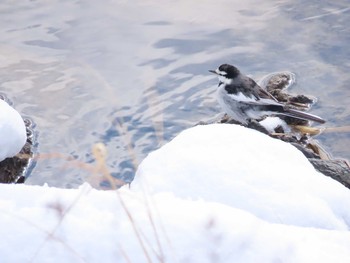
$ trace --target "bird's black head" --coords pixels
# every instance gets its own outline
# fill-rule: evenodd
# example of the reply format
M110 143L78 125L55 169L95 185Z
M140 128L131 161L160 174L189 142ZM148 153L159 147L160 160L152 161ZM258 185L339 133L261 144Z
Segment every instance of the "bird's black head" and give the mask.
M211 72L218 75L222 82L226 82L224 81L222 81L222 79L226 79L228 81L233 79L237 77L240 73L240 71L235 67L231 65L227 64L222 64L215 70L208 70Z
M236 67L229 64L223 64L219 66L218 71L224 73L226 73L226 75L224 75L226 78L233 79L239 75L240 73L240 72Z

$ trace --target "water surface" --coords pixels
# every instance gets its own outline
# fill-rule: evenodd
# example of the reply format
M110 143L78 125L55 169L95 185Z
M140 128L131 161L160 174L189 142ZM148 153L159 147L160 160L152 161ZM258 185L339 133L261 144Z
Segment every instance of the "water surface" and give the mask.
M291 92L309 94L318 97L318 102L312 109L312 113L322 116L330 127L350 125L349 90L350 54L349 1L339 1L328 3L324 1L227 1L159 1L68 1L62 0L40 1L8 1L0 3L0 69L1 89L14 103L15 108L25 116L30 116L37 125L38 137L38 152L50 154L38 162L27 181L30 184L47 184L62 187L75 187L88 178L90 173L81 166L65 161L62 156L73 156L83 163L93 163L91 148L94 143L103 142L108 148L108 164L113 174L132 181L135 166L151 151L170 140L180 132L202 120L210 119L221 111L214 97L217 80L206 71L226 62L233 64L257 80L265 75L276 71L289 70L296 74L297 82ZM350 159L350 133L327 133L317 137L324 147L336 157Z

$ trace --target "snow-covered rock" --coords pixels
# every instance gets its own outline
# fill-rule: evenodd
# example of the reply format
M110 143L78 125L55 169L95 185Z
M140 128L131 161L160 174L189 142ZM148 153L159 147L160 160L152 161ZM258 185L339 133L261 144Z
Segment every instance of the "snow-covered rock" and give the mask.
M23 147L26 141L27 136L26 135L26 128L23 120L19 113L6 102L0 98L0 161L1 161L9 157L15 156Z
M345 230L350 228L350 211L348 203L343 200L350 200L350 191L338 182L317 172L301 152L291 145L251 129L236 125L216 125L198 126L184 131L171 142L149 155L141 164L132 185L132 189L145 189L147 193L170 192L177 197L194 200L202 200L224 204L244 210L258 217L271 223L280 223L298 226Z

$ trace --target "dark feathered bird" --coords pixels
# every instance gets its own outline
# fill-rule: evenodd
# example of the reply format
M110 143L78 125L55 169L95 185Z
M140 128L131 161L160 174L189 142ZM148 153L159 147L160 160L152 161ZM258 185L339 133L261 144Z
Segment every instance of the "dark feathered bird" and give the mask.
M318 122L319 123L325 123L325 120L317 116L291 108L288 106L279 102L268 92L262 88L252 79L244 75L234 66L227 64L223 64L217 70L208 70L217 75L219 79L219 82L217 94L219 103L225 112L232 118L246 125L250 119L258 120L266 116L275 115L284 115L300 119Z

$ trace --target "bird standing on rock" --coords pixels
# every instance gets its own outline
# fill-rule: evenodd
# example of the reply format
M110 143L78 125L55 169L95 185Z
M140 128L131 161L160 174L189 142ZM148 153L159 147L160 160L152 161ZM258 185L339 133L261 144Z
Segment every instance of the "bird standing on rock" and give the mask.
M250 120L259 120L266 116L275 115L284 115L300 119L318 122L319 123L325 123L325 120L317 116L294 109L277 101L270 93L262 88L252 79L244 75L234 66L227 64L223 64L215 70L208 70L217 75L219 79L219 83L217 93L219 103L223 109L230 117L243 124L247 125Z

